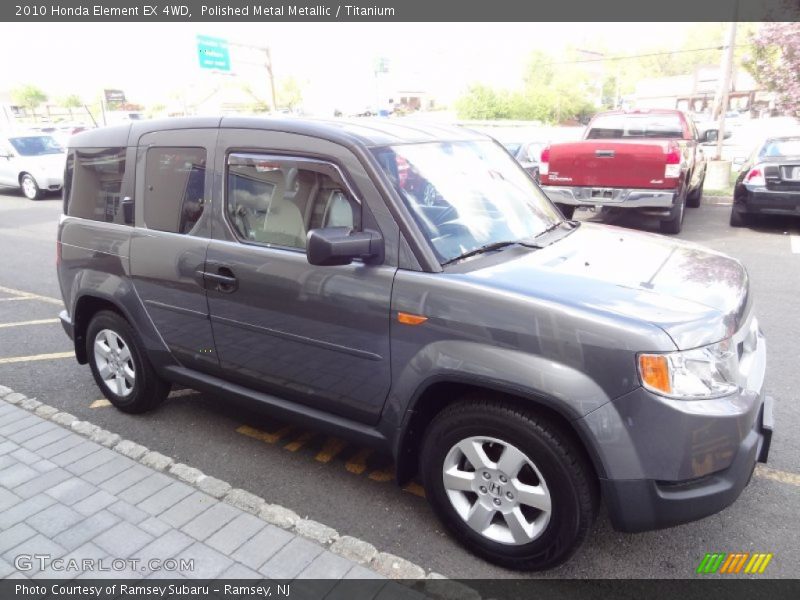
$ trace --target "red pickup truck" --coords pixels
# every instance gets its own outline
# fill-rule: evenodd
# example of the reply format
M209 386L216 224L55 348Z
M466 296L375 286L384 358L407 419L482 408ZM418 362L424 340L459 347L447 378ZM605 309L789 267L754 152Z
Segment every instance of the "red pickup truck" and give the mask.
M694 123L679 110L660 109L656 110L613 111L597 114L588 125L582 141L550 145L542 151L539 170L541 186L550 199L557 204L567 218L571 218L576 206L588 206L637 211L660 219L661 233L680 233L686 206L696 207L700 204L706 168L700 137Z

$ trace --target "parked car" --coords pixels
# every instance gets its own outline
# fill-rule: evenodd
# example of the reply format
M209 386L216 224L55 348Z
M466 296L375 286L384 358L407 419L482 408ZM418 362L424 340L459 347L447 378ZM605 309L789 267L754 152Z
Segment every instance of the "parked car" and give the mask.
M132 414L157 408L177 382L225 400L247 401L272 413L392 453L401 484L419 474L432 507L455 538L482 558L513 569L548 569L568 559L588 535L602 497L615 528L638 532L703 518L732 503L747 484L756 462L767 460L772 430L772 400L763 394L766 346L755 315L746 271L737 260L692 244L596 224L567 221L499 143L462 128L400 123L261 119L234 117L150 121L81 133L72 137L57 248L58 277L66 308L59 316L80 364L88 363L99 388L116 408Z
M706 160L701 143L706 140L700 136L693 121L677 110L654 110L611 111L596 115L588 125L582 141L551 145L543 151L540 163L540 179L547 196L556 203L567 218L571 218L576 206L588 206L632 210L659 218L662 233L680 233L686 207L700 206L706 169Z
M0 137L0 185L20 188L27 199L34 200L41 199L47 191L60 191L62 187L65 163L65 151L52 136L40 134L13 134L6 137Z
M521 142L517 141L512 142L508 141L502 142L504 146L520 164L527 173L537 182L539 182L539 164L542 150L547 144L542 142L530 141Z
M770 214L800 217L800 135L770 137L755 150L740 169L734 188L733 201L730 218L730 226L739 227L746 225L753 214Z

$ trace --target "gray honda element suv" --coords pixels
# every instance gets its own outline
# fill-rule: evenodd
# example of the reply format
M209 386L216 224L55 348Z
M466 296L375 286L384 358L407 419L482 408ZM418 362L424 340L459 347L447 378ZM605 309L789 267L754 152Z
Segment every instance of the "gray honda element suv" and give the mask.
M737 260L692 244L606 226L566 220L511 156L495 141L464 129L390 121L334 122L227 117L149 121L80 133L72 138L65 175L64 212L58 232L58 273L66 308L60 316L80 363L88 363L102 392L121 411L136 413L156 408L176 383L228 400L247 400L275 414L392 453L401 483L418 474L434 510L457 540L483 558L513 569L546 569L565 561L586 537L602 499L617 530L636 532L703 518L731 504L749 481L756 462L767 459L772 427L772 401L763 395L766 347L752 307L746 271Z

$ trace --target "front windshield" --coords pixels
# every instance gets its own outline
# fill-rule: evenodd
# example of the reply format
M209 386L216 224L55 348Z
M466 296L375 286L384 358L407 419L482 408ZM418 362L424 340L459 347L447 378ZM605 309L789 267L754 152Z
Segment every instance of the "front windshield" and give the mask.
M490 244L529 239L562 221L561 215L521 167L495 143L490 141L462 141L409 144L374 149L376 157L432 246L440 263L446 263L464 254Z
M65 151L56 141L52 136L46 135L41 136L30 136L10 138L9 141L20 156L35 156L51 154L60 154Z

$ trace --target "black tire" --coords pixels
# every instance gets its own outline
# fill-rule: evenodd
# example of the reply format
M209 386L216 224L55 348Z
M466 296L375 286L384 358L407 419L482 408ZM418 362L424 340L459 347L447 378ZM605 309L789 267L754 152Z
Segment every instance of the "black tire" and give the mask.
M734 207L731 209L730 220L730 227L743 227L748 225L749 219L748 215L740 211Z
M39 200L43 198L44 194L33 176L24 172L20 178L20 188L24 196L30 200Z
M686 206L690 208L696 208L700 207L702 201L704 181L705 175L703 177L699 183L698 187L690 192L687 196L686 202Z
M170 392L171 384L159 377L143 350L140 341L127 320L114 311L100 311L92 319L87 329L86 340L86 351L90 366L97 385L109 401L118 409L127 413L142 413L153 409L162 403ZM101 375L94 347L100 333L109 330L120 337L129 350L135 376L131 390L124 395L112 391Z
M442 411L428 426L420 456L420 470L427 496L435 512L452 535L470 551L490 562L510 569L530 571L548 569L563 563L575 552L587 536L597 513L598 499L597 483L584 454L561 428L540 415L522 410L501 400L471 398L451 405ZM458 442L474 436L496 438L517 448L536 465L544 480L551 497L552 507L549 520L535 540L517 545L492 540L470 527L455 509L446 492L442 475L448 453ZM504 518L498 513L494 518Z
M575 206L556 203L556 205L559 209L563 215L565 219L570 220L574 217Z
M671 211L671 216L661 221L659 225L661 233L668 234L678 234L681 232L687 203L687 197L685 186L680 195L679 201L673 205L673 209Z

